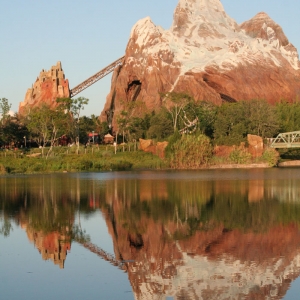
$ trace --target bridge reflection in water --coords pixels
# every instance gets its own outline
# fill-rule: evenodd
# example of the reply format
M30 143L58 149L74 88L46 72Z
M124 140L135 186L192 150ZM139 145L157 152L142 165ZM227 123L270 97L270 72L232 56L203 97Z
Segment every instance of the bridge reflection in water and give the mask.
M60 178L50 177L10 178L0 178L1 187L6 186L5 193L10 195L10 202L14 206L5 205L5 214L9 215L12 209L19 212L14 218L21 220L27 231L31 228L33 234L51 228L50 232L62 232L65 244L69 241L77 242L113 265L127 272L136 299L164 299L168 296L177 299L282 299L292 283L300 274L300 177L297 170L286 170L213 171L191 172L161 172L119 173L114 177L103 179L105 175L88 175L95 178L65 176ZM100 210L104 218L108 231L112 238L114 254L108 253L74 229L77 213L83 212L87 214ZM1 189L0 199L8 199L2 197L5 190Z

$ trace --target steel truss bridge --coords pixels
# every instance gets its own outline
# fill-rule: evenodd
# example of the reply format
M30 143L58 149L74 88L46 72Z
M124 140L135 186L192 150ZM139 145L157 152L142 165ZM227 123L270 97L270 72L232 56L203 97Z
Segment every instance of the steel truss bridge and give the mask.
M269 146L272 148L280 149L283 148L300 148L300 131L293 131L295 132L280 133L276 138L270 139L269 140Z
M117 67L123 64L123 61L125 56L123 56L106 67L97 73L87 79L72 89L70 91L70 98L74 97L76 95L96 82L104 77L110 73Z

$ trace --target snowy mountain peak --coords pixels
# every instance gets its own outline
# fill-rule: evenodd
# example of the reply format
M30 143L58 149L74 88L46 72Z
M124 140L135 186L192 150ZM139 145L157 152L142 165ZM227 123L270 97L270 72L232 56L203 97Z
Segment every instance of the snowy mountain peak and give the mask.
M262 12L260 12L252 18L252 19L241 24L241 28L245 30L245 31L250 37L255 38L260 38L266 40L273 40L277 39L279 42L280 46L286 46L290 43L289 42L283 31L281 27L270 18L266 13Z
M205 100L219 105L224 101L235 101L253 99L265 99L272 104L283 99L291 101L299 97L300 65L297 49L289 42L281 27L276 23L265 13L259 13L250 20L239 25L227 15L220 0L179 0L178 5L175 9L173 23L170 29L166 30L156 25L147 17L137 22L131 31L123 66L114 73L112 87L101 117L104 121L108 111L115 107L114 113L120 110L121 104L115 99L126 99L131 102L139 99L146 103L146 107L150 110L156 109L162 105L160 94L172 91L189 93L197 101Z
M171 30L174 34L188 36L192 30L198 29L198 34L214 35L219 32L219 33L223 32L224 34L224 29L237 30L238 26L235 21L228 16L225 12L223 6L219 0L180 0L175 10L173 24Z

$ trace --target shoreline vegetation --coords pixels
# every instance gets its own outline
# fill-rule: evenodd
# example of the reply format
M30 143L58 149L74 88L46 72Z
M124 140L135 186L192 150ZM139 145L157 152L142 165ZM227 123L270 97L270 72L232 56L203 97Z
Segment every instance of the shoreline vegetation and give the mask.
M243 169L250 168L269 168L278 165L278 156L275 158L268 153L267 158L263 156L255 161L243 158L241 152L237 161L236 157L217 159L213 155L210 148L206 158L202 152L200 156L194 153L190 153L201 163L192 165L188 154L182 153L190 165L185 165L184 162L172 161L172 155L168 155L168 151L166 151L166 157L162 159L155 154L149 153L136 149L135 145L125 144L127 145L118 145L116 148L112 145L91 145L88 147L80 146L79 151L76 146L70 147L64 146L53 147L51 154L42 156L42 149L38 148L7 150L0 151L0 175L51 173L88 172L123 171L128 170L178 170L189 169L193 170L200 169L226 169L239 168ZM181 156L177 154L176 159ZM176 154L173 149L172 154ZM275 156L275 151L271 153ZM290 162L287 166L291 166Z
M275 105L271 105L264 100L255 99L233 103L223 103L220 107L204 101L197 102L185 93L171 93L160 95L164 101L161 107L154 111L148 111L141 100L130 102L122 101L123 109L113 120L110 114L105 122L94 115L90 117L80 116L89 99L82 97L75 99L65 98L57 99L57 105L54 109L46 105L30 109L23 115L9 116L10 105L6 98L0 99L0 174L32 174L39 173L135 170L183 170L245 168L263 168L277 166L284 166L283 161L300 159L300 150L295 149L277 150L268 147L268 141L283 132L290 132L300 128L300 100L289 103L283 100ZM116 148L112 145L107 143L117 144Z

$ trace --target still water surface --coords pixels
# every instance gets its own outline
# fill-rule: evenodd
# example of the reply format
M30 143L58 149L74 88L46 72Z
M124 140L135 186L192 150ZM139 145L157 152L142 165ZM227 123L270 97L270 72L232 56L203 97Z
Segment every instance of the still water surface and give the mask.
M218 170L167 172L163 171L91 173L0 177L0 299L179 299L298 299L300 292L300 169L285 169L237 170Z

